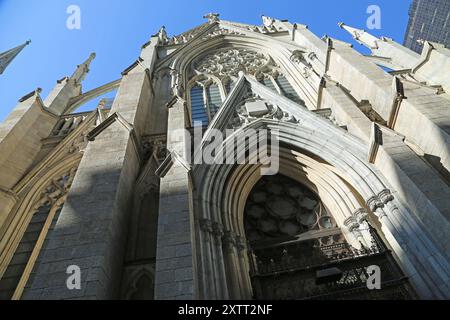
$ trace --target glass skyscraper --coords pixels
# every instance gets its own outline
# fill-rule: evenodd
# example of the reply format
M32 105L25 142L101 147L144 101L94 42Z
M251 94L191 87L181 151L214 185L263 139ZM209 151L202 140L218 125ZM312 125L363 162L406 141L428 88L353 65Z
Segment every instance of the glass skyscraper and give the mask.
M450 45L450 0L413 0L409 12L410 19L408 25L407 31L405 36L404 45L419 53L422 52L423 45L418 42L418 40L426 40L441 43L449 47Z

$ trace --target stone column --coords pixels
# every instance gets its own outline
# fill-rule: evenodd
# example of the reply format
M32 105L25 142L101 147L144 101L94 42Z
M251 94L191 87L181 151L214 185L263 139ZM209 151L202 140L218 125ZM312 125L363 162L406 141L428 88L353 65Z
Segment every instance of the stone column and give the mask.
M243 299L243 296L241 295L240 280L240 269L239 264L238 253L236 249L236 235L231 231L226 231L223 238L224 254L225 261L226 265L228 285L228 289L230 297L228 298L235 300Z

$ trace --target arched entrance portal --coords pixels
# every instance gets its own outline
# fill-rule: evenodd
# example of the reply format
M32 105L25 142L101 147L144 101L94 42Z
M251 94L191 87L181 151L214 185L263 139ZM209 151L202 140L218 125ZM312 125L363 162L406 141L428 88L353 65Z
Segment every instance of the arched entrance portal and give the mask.
M358 250L348 243L329 210L324 205L318 195L304 185L283 175L262 177L250 193L245 208L244 222L248 248L251 281L255 299L404 299L411 298L409 286L400 269L387 249L374 230L370 228L372 243L363 245ZM381 279L380 290L369 290L367 286L371 266L379 266Z

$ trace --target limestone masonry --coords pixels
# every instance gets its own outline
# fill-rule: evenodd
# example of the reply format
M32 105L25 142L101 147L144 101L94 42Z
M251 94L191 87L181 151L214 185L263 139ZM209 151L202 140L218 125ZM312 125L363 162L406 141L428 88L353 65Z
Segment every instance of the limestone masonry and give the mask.
M39 88L21 98L7 119L0 126L0 299L302 299L450 299L450 50L437 43L425 42L421 55L386 37L379 38L341 22L340 27L373 52L364 56L346 42L313 34L306 26L264 16L260 26L221 20L218 14L208 14L205 23L178 36L168 37L164 27L142 46L141 54L118 78L89 92L81 89L95 54L78 66L72 76L58 80L50 95L41 98ZM252 132L268 132L267 160L258 162L232 163L209 163L188 161L208 149L215 160L222 154L252 156L252 147L262 147L255 139L251 139ZM79 106L116 89L114 100L103 100L92 112L76 113ZM211 148L214 137L231 130L226 139L249 136L229 149L224 141ZM372 269L381 271L380 290L368 290ZM264 176L263 169L276 162L278 173ZM67 285L79 274L79 290ZM194 132L200 133L198 148L192 148Z

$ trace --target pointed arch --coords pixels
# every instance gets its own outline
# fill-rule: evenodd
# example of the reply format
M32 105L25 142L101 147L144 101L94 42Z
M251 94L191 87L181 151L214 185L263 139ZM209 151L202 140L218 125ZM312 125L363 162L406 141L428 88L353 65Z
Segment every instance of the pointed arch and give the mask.
M125 300L153 300L154 296L154 282L155 274L154 265L144 265L136 268L127 274L127 277L123 280L123 284L122 295Z
M301 108L293 102L245 76L241 76L236 86L205 135L204 141L208 141L210 131L214 129L224 130L231 118L244 89L247 84L263 98L267 98L300 121L289 122L262 118L246 124L234 135L243 135L247 129L263 129L278 133L277 138L282 147L280 151L280 169L285 171L285 175L298 179L302 177L316 180L310 184L321 192L327 202L339 204L336 210L339 225L348 236L348 240L352 242L350 232L356 238L364 237L360 227L365 223L365 217L370 213L380 232L388 241L403 269L421 295L430 297L434 281L418 273L411 262L420 263L420 252L414 250L417 238L433 252L438 252L411 213L395 196L396 192L392 191L383 177L366 159L366 150L363 141L334 126L326 120ZM213 250L202 243L206 239L222 247L224 256L213 260L202 259L202 266L204 273L212 277L205 283L216 283L216 288L212 287L204 288L206 295L213 294L218 297L251 298L250 280L244 276L248 273L248 265L243 227L243 211L247 195L259 179L261 167L256 165L222 165L194 166L196 192L195 209L199 220L205 220L217 225L212 237L202 232L198 232L198 244L204 251ZM228 266L229 270L240 270L230 279L228 273L216 263L221 260L232 265ZM439 267L433 267L431 263L427 268L434 268L434 275L439 277ZM442 265L442 257L437 257L436 262ZM303 175L306 166L308 173Z
M245 37L238 35L229 34L216 37L211 37L205 40L201 37L193 40L162 61L156 68L156 74L168 67L179 72L183 76L184 88L188 88L189 76L192 63L200 57L205 56L213 52L222 50L226 48L247 49L264 54L271 58L280 69L293 88L295 92L306 104L308 108L315 109L317 101L311 94L311 88L305 79L298 76L304 74L304 64L292 61L292 55L294 51L299 49L298 46L289 46L281 42L273 42L273 38L259 34L250 34ZM318 90L317 86L314 90Z

